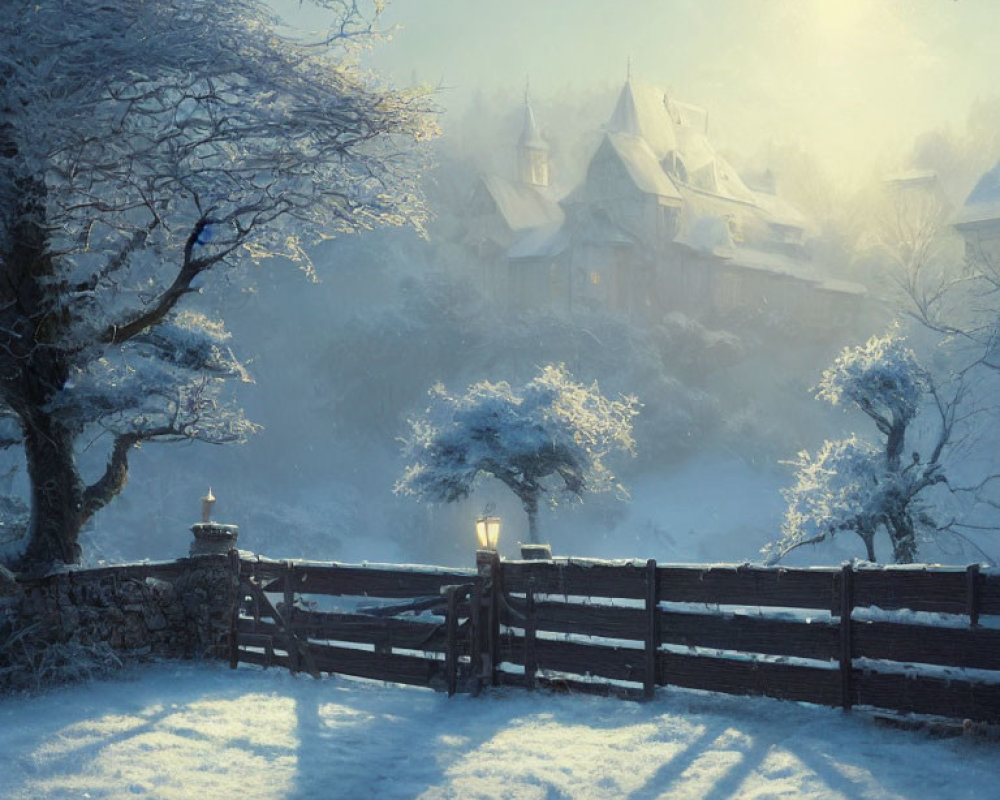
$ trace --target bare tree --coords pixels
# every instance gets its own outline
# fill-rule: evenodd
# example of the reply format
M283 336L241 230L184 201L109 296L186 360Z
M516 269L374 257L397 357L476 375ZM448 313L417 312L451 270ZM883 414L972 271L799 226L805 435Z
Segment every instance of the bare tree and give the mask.
M218 443L242 440L254 427L221 393L224 379L247 377L228 347L222 322L182 307L186 297L210 285L209 273L280 254L310 267L304 250L308 239L390 223L420 222L422 212L415 186L413 143L433 133L425 94L379 88L354 66L356 49L374 36L371 22L349 0L311 0L333 14L329 32L311 41L285 35L264 3L251 0L7 0L0 16L0 422L6 423L3 444L23 446L31 489L31 514L23 565L78 561L80 527L124 487L130 449L142 442L194 439ZM109 457L104 474L87 486L76 463L78 446L106 433Z

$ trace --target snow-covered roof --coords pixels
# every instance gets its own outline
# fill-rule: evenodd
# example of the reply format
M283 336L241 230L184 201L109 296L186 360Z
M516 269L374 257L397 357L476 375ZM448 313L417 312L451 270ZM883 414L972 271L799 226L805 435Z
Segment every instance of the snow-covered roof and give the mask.
M668 112L663 93L655 88L636 82L630 79L625 84L619 96L616 106L607 126L608 132L628 135L644 139L654 154L655 160L659 161L676 148L675 126Z
M704 132L695 128L680 126L676 131L679 152L689 174L699 171L716 160L715 151Z
M746 185L735 169L730 163L720 156L716 156L716 171L719 194L744 202L756 204L757 200L755 195Z
M808 226L808 221L796 208L777 194L759 191L751 191L755 202L764 211L768 221L772 223L782 225L804 229Z
M665 102L670 115L678 125L695 129L707 134L708 122L708 115L706 110L702 107L678 101L669 97Z
M681 194L669 176L665 173L653 151L645 139L624 133L607 133L606 139L622 161L635 185L641 192L681 202Z
M1000 219L1000 161L995 166L984 174L976 184L963 206L955 216L953 223L959 225Z
M903 187L905 186L933 184L937 182L938 178L937 172L933 170L923 169L915 169L887 175L883 178L883 182L887 184L895 184Z
M515 183L495 175L484 175L481 180L496 203L498 209L509 227L513 230L521 230L539 227L550 223L559 222L565 217L558 203L548 197L534 187L525 184Z
M726 220L717 215L691 213L690 208L684 208L686 213L682 214L680 229L674 240L677 244L682 244L700 252L708 253L727 258L731 256L733 247L732 237Z
M784 254L760 250L748 247L735 247L733 251L731 262L736 265L746 268L779 276L784 276L819 284L823 281L809 263L799 259L790 258Z
M826 278L822 280L818 288L821 290L841 294L847 294L859 296L866 295L868 290L863 284L839 279Z
M629 79L623 87L607 128L620 155L627 160L630 172L639 188L648 193L671 196L663 191L663 178L674 184L661 163L672 154L679 156L684 165L688 181L700 189L744 202L755 203L755 198L733 167L716 153L707 136L707 113L700 107L670 99L660 90ZM641 140L647 146L644 150L634 140Z
M555 223L528 231L508 251L507 256L513 260L550 258L560 255L574 242L585 244L609 246L629 246L637 244L636 238L613 223L602 209L572 203L567 210L567 218L561 223Z
M564 222L554 222L543 226L530 230L507 251L508 259L515 260L554 257L565 251L569 245L570 239Z
M731 263L744 268L790 278L814 284L816 288L828 292L861 296L867 294L867 289L863 284L824 276L809 262L778 253L740 246L733 249Z

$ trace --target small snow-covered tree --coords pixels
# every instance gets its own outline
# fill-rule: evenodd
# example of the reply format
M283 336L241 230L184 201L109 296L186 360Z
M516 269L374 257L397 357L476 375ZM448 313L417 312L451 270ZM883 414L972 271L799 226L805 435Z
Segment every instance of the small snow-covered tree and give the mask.
M836 406L846 402L870 416L881 438L876 444L853 435L845 440L826 441L814 456L803 450L791 464L796 468L795 484L783 492L788 504L780 539L763 549L768 562L774 563L799 546L826 541L841 531L853 531L863 540L868 560L875 561L875 537L881 529L889 536L895 563L913 563L917 554L919 529L935 530L936 526L923 497L927 489L946 480L940 459L955 424L955 404L943 404L931 379L901 336L893 332L871 338L862 346L845 349L823 376L816 396ZM927 397L932 398L940 415L940 425L926 456L915 450L907 458L904 454L911 425Z
M0 444L23 447L31 497L25 565L79 560L78 531L124 487L130 449L142 442L198 439L217 443L241 440L253 427L222 393L223 379L246 375L228 347L222 322L183 306L185 299L207 287L226 288L213 274L251 259L281 254L303 263L306 239L420 219L411 146L432 128L423 94L382 88L357 68L354 50L372 36L371 23L351 0L310 0L333 14L329 30L312 40L289 36L261 0L5 0L0 18L0 426ZM86 483L76 460L80 443L107 442L107 470Z
M582 500L583 493L622 488L603 461L611 450L634 451L631 427L639 403L631 396L612 401L601 394L596 383L588 386L575 382L563 365L548 365L532 380L516 391L506 382L481 381L468 387L464 395L450 395L440 383L431 389L431 404L423 415L411 421L411 434L404 446L408 464L394 491L432 501L451 502L468 496L481 476L495 476L517 495L528 517L530 542L539 542L537 514L541 497L548 496L554 503L563 492Z

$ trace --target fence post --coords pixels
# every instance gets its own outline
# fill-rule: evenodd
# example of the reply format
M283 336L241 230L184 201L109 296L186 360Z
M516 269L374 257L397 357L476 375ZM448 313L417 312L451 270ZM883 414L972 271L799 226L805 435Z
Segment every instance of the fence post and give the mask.
M534 690L536 685L537 659L536 641L537 623L535 615L535 580L532 576L528 581L525 602L525 621L524 625L525 635L525 657L524 670L526 686L529 691Z
M499 662L499 594L501 590L501 571L499 555L495 551L479 550L476 555L478 578L477 584L480 588L480 599L476 605L479 616L476 636L479 652L479 659L472 658L472 667L479 677L478 684L487 681L491 685L498 685L498 679L496 667Z
M300 656L297 642L291 628L294 617L294 565L289 561L285 561L284 588L284 603L283 616L288 627L285 631L286 649L288 656L289 668L292 673L297 673L300 669Z
M645 573L645 602L646 620L645 643L645 665L643 687L644 699L649 700L654 698L656 688L657 654L659 646L658 623L658 594L656 562L653 558L647 561Z
M967 612L969 616L971 626L975 626L979 625L980 603L979 578L979 572L980 568L978 564L972 564L967 567L966 574L967 606Z
M481 690L482 668L482 616L483 590L481 580L477 580L472 589L470 597L470 615L469 619L470 633L470 668L472 685L471 692L473 696L478 696Z
M229 664L231 669L236 669L239 662L239 629L240 611L243 600L242 565L238 549L229 550L228 559L234 595L231 610L229 650Z
M499 685L498 667L500 662L500 595L503 586L501 561L498 553L493 552L490 566L491 576L489 607L488 647L490 682L493 686Z
M457 586L448 586L447 593L446 644L446 663L445 667L447 687L447 693L449 697L453 696L457 689L457 666L458 662L457 643Z
M854 599L852 566L850 562L843 564L841 574L840 621L840 654L839 665L841 676L841 692L842 708L849 711L853 704L852 689L853 654L852 631L852 624L851 619Z

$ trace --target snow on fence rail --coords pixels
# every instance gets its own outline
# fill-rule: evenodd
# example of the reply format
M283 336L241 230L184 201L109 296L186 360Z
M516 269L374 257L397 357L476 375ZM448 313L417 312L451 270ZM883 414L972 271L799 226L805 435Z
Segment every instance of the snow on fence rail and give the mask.
M1000 721L1000 630L979 624L981 615L1000 615L1000 575L982 574L976 566L963 570L918 567L903 569L792 569L743 566L611 566L572 562L502 562L502 583L524 621L511 621L502 661L523 666L525 676L548 669L621 683L632 694L640 683L648 697L654 684L742 694L755 694L848 708L856 705L987 721ZM502 672L501 683L527 683L526 677ZM859 611L875 605L882 610L867 620ZM893 618L893 610L908 609L910 619ZM617 598L634 601L625 606ZM950 615L936 620L928 615ZM954 618L964 614L964 625Z
M799 569L726 565L658 565L654 562L502 561L494 557L481 562L479 572L388 565L364 566L243 559L240 563L242 612L235 616L232 661L279 665L314 673L333 672L457 691L477 691L485 684L547 687L650 698L658 685L740 694L754 694L847 708L859 706L1000 723L1000 575L970 568L872 568L858 567Z

